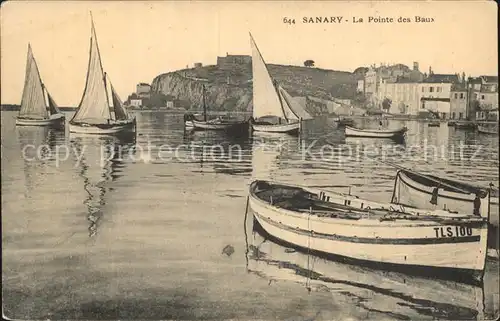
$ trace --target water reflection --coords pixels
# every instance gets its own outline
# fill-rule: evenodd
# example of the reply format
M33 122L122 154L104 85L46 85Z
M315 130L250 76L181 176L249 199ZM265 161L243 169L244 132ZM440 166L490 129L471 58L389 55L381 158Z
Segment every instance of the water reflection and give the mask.
M247 213L245 224L247 273L269 280L269 286L278 286L282 282L293 282L304 286L304 292L309 291L313 296L315 292L331 292L333 296L339 295L351 298L356 306L367 311L376 311L400 319L416 319L425 316L441 319L473 319L482 320L485 316L485 311L493 313L495 306L489 306L485 310L485 302L490 305L495 302L485 300L483 287L479 287L453 282L408 276L400 273L373 270L363 267L349 265L319 257L289 247L268 235L258 224L251 213Z
M83 189L87 195L83 202L87 209L87 219L89 223L88 230L90 238L97 233L99 223L103 216L103 210L106 203L106 194L114 189L110 183L115 181L122 176L127 162L133 159L136 153L134 136L127 137L107 136L75 135L71 135L70 145L73 151L75 166L79 175L83 180Z
M59 152L56 147L64 144L65 137L63 132L53 128L39 126L26 126L17 128L16 131L23 163L25 183L25 197L28 197L34 188L44 180L37 173L41 172L45 174L60 164L56 164L59 154Z
M196 131L193 130L184 132L183 141L185 148L181 149L181 153L193 162L200 164L200 171L207 167L217 173L232 175L245 175L252 171L248 163L249 155L249 151L253 142L252 138L238 135L234 135L221 131L214 131L208 130Z

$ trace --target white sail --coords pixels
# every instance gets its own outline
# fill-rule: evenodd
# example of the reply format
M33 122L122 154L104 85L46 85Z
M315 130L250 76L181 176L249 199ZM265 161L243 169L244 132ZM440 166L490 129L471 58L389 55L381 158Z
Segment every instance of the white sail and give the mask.
M47 98L49 110L49 113L52 115L61 113L58 107L58 106L46 88L45 91L47 94Z
M252 62L253 84L253 116L255 119L267 116L275 116L283 118L286 118L282 108L282 106L274 85L263 58L252 36L250 35L252 51Z
M72 121L76 123L83 123L96 124L107 123L111 117L109 107L109 101L106 89L105 77L103 69L93 20L92 22L89 63L85 88L82 99L78 107L78 109Z
M44 119L48 118L47 105L45 99L44 91L38 68L32 52L31 46L28 44L28 49L26 71L25 80L19 116L22 117L37 119Z
M130 118L127 111L123 105L123 103L114 88L110 81L109 80L108 84L111 90L111 94L114 113L115 119L118 120L125 120Z
M289 113L290 114L292 115L288 118L291 119L300 119L304 120L313 119L313 117L305 110L303 106L301 106L299 102L290 95L283 87L279 86L279 91L283 102L285 113L288 108L287 118Z

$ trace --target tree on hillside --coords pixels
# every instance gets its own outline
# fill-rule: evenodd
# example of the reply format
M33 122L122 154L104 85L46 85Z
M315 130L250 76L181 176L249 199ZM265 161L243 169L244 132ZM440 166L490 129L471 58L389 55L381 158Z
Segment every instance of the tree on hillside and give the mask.
M392 102L392 100L388 98L385 98L382 102L382 110L383 108L386 112L390 109Z
M359 67L354 70L353 74L357 75L359 75L357 74L362 75L366 74L366 73L369 69L366 67Z
M313 60L307 60L305 61L304 62L304 66L309 67L313 67L315 63Z

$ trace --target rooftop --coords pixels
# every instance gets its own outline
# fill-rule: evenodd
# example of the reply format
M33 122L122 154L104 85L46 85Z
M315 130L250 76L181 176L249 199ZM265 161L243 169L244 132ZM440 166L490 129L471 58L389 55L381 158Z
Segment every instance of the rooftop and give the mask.
M459 83L459 79L458 75L454 74L432 74L422 81L425 83Z

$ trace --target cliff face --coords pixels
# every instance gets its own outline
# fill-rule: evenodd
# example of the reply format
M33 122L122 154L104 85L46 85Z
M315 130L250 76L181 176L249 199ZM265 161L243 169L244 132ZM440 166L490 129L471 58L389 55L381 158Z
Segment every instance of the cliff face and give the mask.
M171 95L182 101L184 107L194 109L201 109L203 105L202 98L203 84L206 91L205 97L207 106L210 110L243 111L252 111L252 76L251 65L247 64L235 69L227 70L221 69L216 66L208 66L200 68L188 69L159 75L152 81L152 92L167 95ZM309 104L306 96L316 97L327 100L332 100L336 98L353 98L356 94L356 81L353 73L295 66L268 65L271 76L281 83L286 90L297 99L305 104L306 109L313 115L323 114L328 111L326 107L319 107L314 104Z
M152 92L175 96L177 99L182 101L186 107L193 109L201 109L203 106L203 84L205 87L205 97L207 108L211 110L246 111L250 111L252 107L252 93L251 86L244 87L229 85L222 83L214 83L196 80L185 77L176 72L158 75L152 82Z

